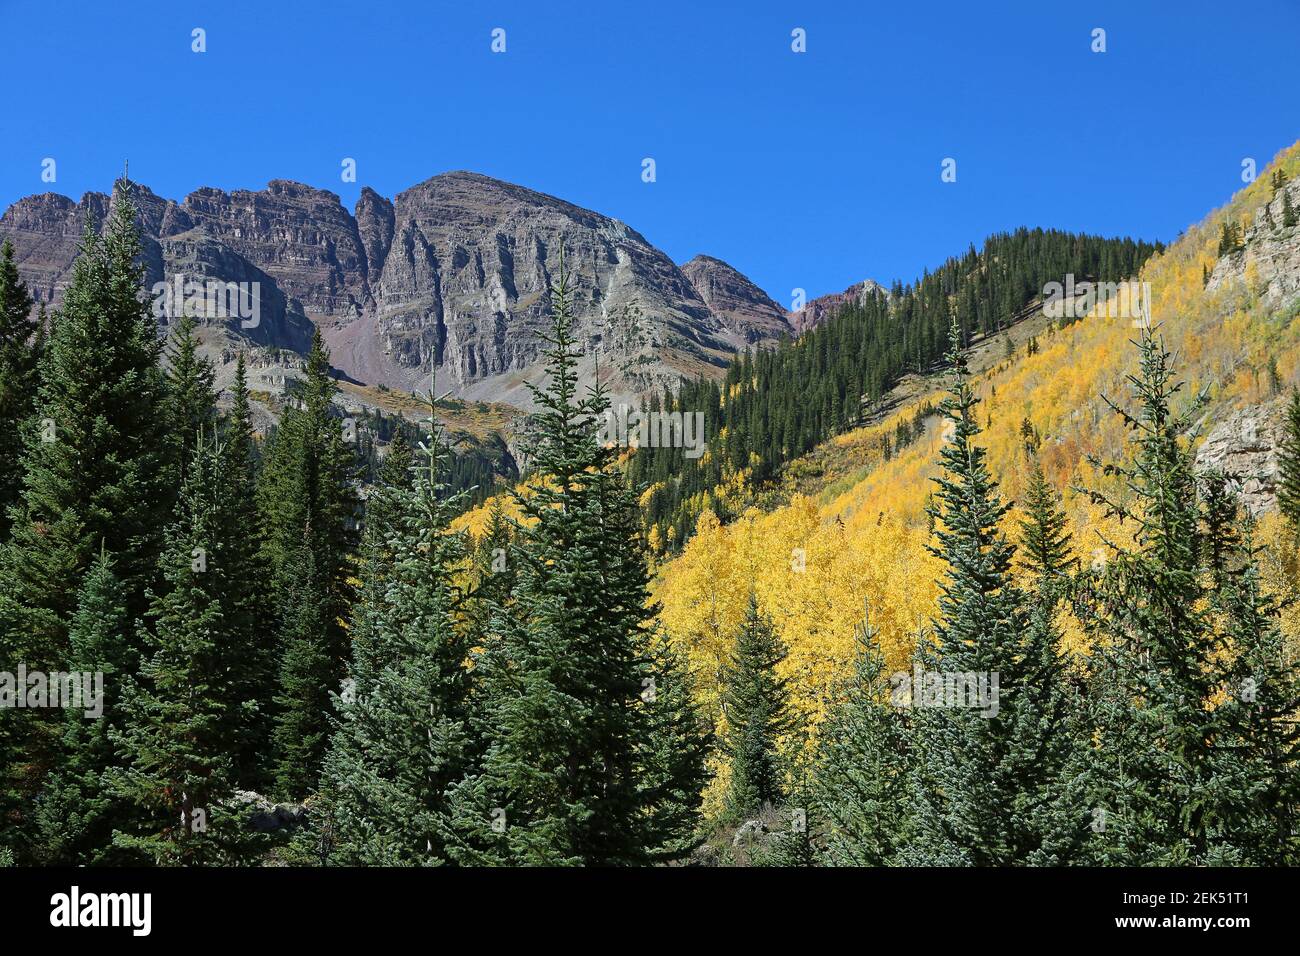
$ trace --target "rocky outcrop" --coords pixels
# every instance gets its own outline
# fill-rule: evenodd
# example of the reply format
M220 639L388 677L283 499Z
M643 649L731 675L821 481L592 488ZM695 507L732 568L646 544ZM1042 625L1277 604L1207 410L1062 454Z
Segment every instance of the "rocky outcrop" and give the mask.
M1206 285L1207 292L1215 292L1235 284L1249 282L1252 292L1273 305L1284 305L1300 294L1300 226L1284 226L1284 192L1289 195L1291 206L1300 212L1300 180L1294 179L1274 191L1269 200L1256 211L1251 222L1242 235L1242 244L1240 250L1219 257Z
M699 297L715 316L719 318L729 331L750 343L776 339L792 332L785 310L746 277L724 261L705 255L697 255L680 268Z
M1280 410L1276 404L1253 406L1232 412L1207 433L1196 454L1196 468L1199 473L1214 469L1239 479L1237 490L1246 507L1253 516L1276 507L1278 472L1278 449L1282 433Z
M800 310L789 313L789 323L799 335L818 326L847 306L864 302L870 296L877 295L886 296L888 291L873 280L868 279L854 285L842 292L825 295L809 301Z
M540 384L550 285L559 273L561 251L568 269L578 340L586 354L579 372L584 384L600 377L617 403L688 377L720 373L735 350L785 334L789 328L779 307L739 273L719 260L699 256L684 271L639 234L621 222L544 194L466 171L435 176L389 200L366 188L350 214L332 192L278 179L259 191L200 188L178 203L131 184L141 226L145 271L150 285L180 275L190 279L259 284L262 318L252 326L213 313L202 316L213 347L225 354L238 342L302 351L318 326L331 347L335 366L356 381L399 388L433 387L459 396L531 406L528 384ZM87 221L103 222L115 199L91 192L78 203L52 193L22 199L0 217L0 236L14 239L20 270L41 302L54 306L60 301Z

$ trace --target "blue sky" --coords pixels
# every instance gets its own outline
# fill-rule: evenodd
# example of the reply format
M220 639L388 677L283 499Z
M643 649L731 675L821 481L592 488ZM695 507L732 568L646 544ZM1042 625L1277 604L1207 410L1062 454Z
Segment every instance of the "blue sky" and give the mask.
M350 209L363 183L389 196L440 171L470 169L526 185L624 220L680 263L700 251L728 260L786 306L795 286L817 296L864 278L909 280L991 232L1026 224L1169 240L1240 188L1243 157L1264 164L1300 136L1300 0L1121 2L707 2L340 2L291 0L109 3L0 0L0 61L7 102L0 114L0 207L32 192L104 190L129 157L133 178L176 200L200 185L257 189L277 177L334 190ZM357 160L357 183L340 182L342 158ZM957 182L940 182L943 159L957 160ZM206 30L207 53L191 52L191 30ZM45 157L57 161L57 183L40 181ZM1106 53L1091 52L1093 28L1106 29ZM492 29L505 29L506 53L491 52ZM793 29L806 30L807 53L791 51ZM645 157L655 158L657 182L641 181Z

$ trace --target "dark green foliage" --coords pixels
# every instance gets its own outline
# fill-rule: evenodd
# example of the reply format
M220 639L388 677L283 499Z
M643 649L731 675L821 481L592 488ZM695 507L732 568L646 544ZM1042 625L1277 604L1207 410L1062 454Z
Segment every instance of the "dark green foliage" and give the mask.
M227 489L223 494L220 536L224 550L222 571L228 584L226 612L233 660L238 661L233 677L238 708L231 711L228 731L233 748L237 780L246 788L262 787L268 771L266 744L272 729L271 699L275 683L274 647L267 639L274 631L275 616L270 605L269 570L263 556L263 532L257 511L255 478L257 449L252 423L243 352L237 358L232 407L223 421L220 470Z
M138 614L144 607L143 588L152 581L161 535L175 493L168 483L164 382L157 362L161 348L152 316L141 295L140 246L128 184L121 185L104 238L89 224L41 363L34 422L23 433L24 486L20 502L10 513L13 537L3 555L4 592L23 608L52 612L55 645L31 650L43 661L66 650L66 626L74 608L82 577L103 547L117 556L117 574L127 587L128 614Z
M124 593L107 553L100 556L87 573L70 631L69 670L103 673L102 715L88 720L83 709L65 712L57 768L46 781L35 812L39 833L39 851L42 862L69 865L101 865L115 862L111 841L113 828L121 825L126 809L108 785L107 772L118 763L109 732L122 729L121 686L138 667L132 642L126 639L130 625L126 617Z
M69 650L68 632L85 574L102 551L113 555L129 621L142 614L147 605L146 590L154 580L162 532L174 495L167 454L165 389L158 363L160 348L155 323L141 296L140 246L127 182L120 184L104 237L89 222L68 288L41 356L38 388L32 416L21 432L23 484L19 500L10 507L11 537L0 549L0 670L15 672L20 661L30 670L63 671ZM56 752L62 726L49 711L25 710L6 716L0 738L4 778L0 786L0 808L8 825L23 830L25 815Z
M760 489L778 476L782 467L835 433L855 427L876 412L883 397L905 373L925 373L944 357L950 323L957 321L964 346L975 336L996 334L1032 309L1047 283L1073 276L1117 281L1136 274L1143 262L1162 245L1024 228L990 237L978 253L973 247L908 287L897 283L888 294L866 294L816 328L774 348L738 354L721 382L706 378L683 383L677 394L651 395L648 410L703 412L709 454L689 459L681 448L642 448L631 458L630 479L635 486L653 487L645 508L646 525L658 528L660 539L678 549L689 537L704 506L713 507L725 521L730 516L710 492L739 470L751 469L748 486Z
M283 568L285 584L279 592L280 612L280 662L275 699L277 717L272 738L275 792L286 799L299 799L316 789L328 739L331 694L340 687L339 663L327 639L332 630L329 614L328 582L323 579L310 546L305 542Z
M1300 541L1300 389L1293 387L1286 408L1278 459L1279 467L1278 506L1296 537Z
M1221 229L1221 236L1217 252L1220 257L1240 251L1245 246L1238 226L1234 221L1224 220Z
M968 675L983 682L988 699L961 706L926 706L912 715L918 729L915 781L917 803L916 840L909 850L917 863L993 865L1015 862L1031 850L1032 835L1022 831L1017 794L1038 789L1041 783L1032 767L1023 765L1010 746L1018 722L1016 706L1025 677L1025 637L1028 621L1025 598L1010 577L1014 548L998 528L1009 505L1003 502L988 468L986 450L973 441L980 431L975 414L978 401L968 381L959 328L953 324L949 357L954 377L943 409L949 434L941 452L942 472L932 513L938 545L932 551L946 563L934 640L920 643L915 673L928 680ZM998 698L992 698L993 674L999 681Z
M689 748L689 741L657 739L681 724L654 716L660 699L643 699L644 679L655 676L646 624L654 610L647 606L648 574L635 499L614 464L613 451L597 445L595 428L609 404L599 388L581 398L577 393L577 360L568 279L563 267L552 291L552 325L547 334L548 387L532 393L538 410L530 423L527 448L537 481L534 492L517 500L528 522L514 529L506 558L515 582L509 605L495 605L474 666L478 690L472 728L486 747L479 766L453 791L450 854L457 862L484 864L635 864L662 857L666 846L689 835L668 836L664 825L674 817L659 806L679 792L698 794L699 786L663 785L664 769L647 770L667 748Z
M27 420L34 409L37 386L37 369L42 343L38 336L38 324L31 316L33 301L14 264L12 244L6 239L0 249L0 544L8 537L10 522L9 511L18 501L22 485L20 428Z
M109 732L123 764L108 774L117 795L133 804L139 817L115 836L114 844L124 852L159 865L238 862L251 847L233 800L241 741L237 729L245 706L240 671L248 663L239 656L251 641L237 630L247 623L236 610L240 596L231 592L240 571L230 563L237 554L225 536L231 526L232 485L227 479L225 453L214 436L202 439L190 464L161 563L167 587L154 597L145 634L146 650L137 678L127 679L123 693L123 729Z
M270 446L256 489L263 537L262 555L271 572L273 602L278 611L280 673L277 706L275 777L283 796L301 799L318 778L329 730L329 694L338 690L350 655L345 623L352 602L358 504L354 484L355 450L333 410L334 385L326 349L317 331L310 354L300 404L287 410Z
M820 857L825 864L835 866L877 866L895 863L909 839L911 800L910 789L910 712L891 701L891 686L874 632L866 623L857 632L858 654L852 677L846 683L842 699L834 706L821 730L818 759L813 776L810 816L824 822Z
M184 471L191 459L200 436L215 420L214 373L210 362L198 355L198 340L194 333L197 324L191 316L185 315L180 320L167 349L167 389L169 428L180 482L184 480Z
M724 750L730 758L731 775L726 798L726 813L730 819L738 821L754 815L766 807L776 807L783 804L786 792L779 741L793 726L789 705L788 679L777 675L777 668L786 656L786 650L769 619L760 612L756 597L751 593L745 617L738 634L733 659L724 672L724 714L727 728L722 742Z
M444 497L440 472L447 464L434 421L431 451L418 468L414 489L409 476L394 473L408 454L399 447L388 463L392 483L377 492L381 526L387 529L385 549L370 548L366 580L355 616L350 686L337 702L338 724L327 759L324 780L329 809L330 861L354 865L436 865L447 861L444 847L448 826L447 791L464 775L475 752L468 728L470 635L454 618L460 595L452 579L464 556L463 536L448 532L448 523L460 502Z

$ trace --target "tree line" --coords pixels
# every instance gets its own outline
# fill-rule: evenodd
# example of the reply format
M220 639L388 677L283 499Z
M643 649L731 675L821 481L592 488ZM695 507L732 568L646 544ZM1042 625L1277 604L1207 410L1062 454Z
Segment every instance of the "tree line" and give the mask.
M1023 228L989 237L980 251L972 247L909 286L896 281L888 295L876 290L847 305L825 323L791 341L739 354L721 381L703 377L649 398L649 411L703 411L708 435L708 452L699 458L687 458L680 448L641 448L632 459L631 480L651 489L646 502L647 524L669 549L681 548L705 506L728 518L726 498L714 492L741 475L752 489L776 479L782 466L833 435L859 425L905 373L925 373L944 357L949 327L955 323L965 346L974 336L998 333L1043 294L1044 284L1071 275L1114 282L1136 274L1145 260L1164 246L1131 239L1110 239L1061 231Z
M652 626L637 504L610 451L597 446L594 426L609 402L602 392L578 395L570 295L563 272L554 293L547 390L538 391L528 444L539 492L520 499L522 522L496 514L489 533L477 543L448 527L469 491L452 492L446 436L435 421L414 445L398 430L377 482L361 501L358 449L345 438L326 350L318 334L309 353L304 387L265 444L253 434L242 355L228 412L218 413L211 366L198 356L192 322L182 322L164 348L144 298L135 208L123 181L102 236L88 226L62 305L44 333L7 248L0 269L0 405L6 453L0 464L7 527L0 549L0 669L13 673L96 671L104 674L103 717L50 707L0 710L0 854L18 862L56 864L230 864L279 858L300 863L436 864L645 863L676 858L694 845L708 745L679 661ZM249 827L251 803L262 794L308 804L307 823L289 838Z

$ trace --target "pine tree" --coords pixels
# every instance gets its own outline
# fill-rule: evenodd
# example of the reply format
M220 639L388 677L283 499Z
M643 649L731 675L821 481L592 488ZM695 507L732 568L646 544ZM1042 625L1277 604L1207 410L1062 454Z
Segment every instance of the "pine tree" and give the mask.
M108 771L118 764L109 729L122 730L119 686L137 670L139 662L130 642L124 640L130 625L126 617L124 588L114 573L112 558L104 552L88 570L71 626L69 666L70 670L102 674L103 694L99 716L88 719L84 710L71 710L65 716L57 767L47 781L38 802L36 814L43 862L67 865L101 865L124 861L115 858L111 843L113 827L120 826L128 810L108 786Z
M214 372L211 363L198 354L199 342L194 333L196 326L194 318L187 314L182 316L167 349L167 374L169 426L180 481L184 481L184 470L192 458L200 434L215 421Z
M123 729L109 732L124 764L108 774L116 793L135 807L139 818L113 838L117 847L148 862L165 865L239 862L247 859L256 842L244 829L240 809L234 798L240 737L232 731L245 704L239 673L248 663L238 657L250 640L235 630L245 622L232 612L231 559L236 553L224 537L230 526L231 486L225 473L226 458L218 440L210 434L197 448L186 473L175 520L169 527L161 565L167 587L154 597L145 634L147 652L136 679L128 679L123 693Z
M1107 565L1084 583L1078 615L1095 633L1089 706L1094 745L1089 755L1089 805L1096 821L1089 848L1100 862L1179 865L1207 861L1230 798L1220 773L1222 728L1211 703L1219 690L1226 647L1223 632L1210 620L1206 590L1214 578L1207 575L1200 495L1186 440L1200 397L1179 414L1170 407L1182 384L1175 382L1169 356L1152 330L1146 329L1139 342L1140 372L1129 378L1140 408L1132 414L1116 409L1133 435L1134 461L1107 467L1127 488L1130 501L1118 502L1095 490L1089 495L1112 515L1135 523L1136 551L1116 551Z
M1036 452L1030 455L1030 471L1018 550L1021 566L1032 582L1024 655L1024 676L1016 706L1011 758L1018 766L1035 768L1032 779L1019 796L1016 829L1026 841L1015 853L1031 865L1063 865L1080 857L1084 831L1080 823L1082 794L1074 785L1080 740L1084 733L1082 707L1067 678L1060 647L1061 634L1056 622L1057 609L1067 594L1074 565L1067 520L1058 496L1045 477Z
M1298 213L1291 199L1290 191L1284 188L1283 191L1282 224L1284 228L1288 228L1295 227L1300 221L1300 213Z
M1300 389L1293 386L1285 413L1282 439L1279 450L1279 472L1278 505L1283 516L1288 522L1296 541L1300 543Z
M275 617L270 607L269 570L264 560L263 533L256 504L256 441L254 435L244 353L238 353L231 406L222 430L220 471L227 490L222 499L220 536L225 548L223 572L229 584L227 596L227 616L231 638L238 643L229 650L233 660L239 661L234 676L235 698L241 705L230 712L229 736L233 744L236 777L245 788L261 787L268 776L266 745L273 725L270 703L275 682L274 649L265 638L274 630Z
M781 807L786 794L780 751L780 739L794 727L789 707L788 679L777 675L777 670L787 653L770 620L760 612L755 595L751 593L745 617L738 632L733 660L724 668L724 714L727 728L722 741L724 751L730 758L730 778L726 800L726 815L735 822L752 816L766 807Z
M276 600L281 601L280 664L274 700L277 715L271 742L275 760L273 770L275 792L286 799L301 799L315 790L328 744L330 697L340 686L337 663L325 638L330 631L328 583L321 574L307 538L282 570L285 583Z
M847 682L842 700L833 708L819 734L819 755L813 779L811 804L815 817L826 821L821 859L831 866L881 866L895 863L910 837L910 732L907 710L891 701L891 685L874 631L866 622L856 631L857 655L853 677Z
M55 639L38 658L44 662L66 650L66 626L74 609L81 578L103 548L117 556L117 574L127 587L128 614L138 614L144 607L143 588L151 582L160 544L160 533L174 497L168 490L165 447L164 385L158 363L160 347L155 323L141 293L140 245L128 183L121 184L104 238L89 224L42 361L35 411L41 426L25 430L23 499L12 513L13 535L2 560L6 593L21 607L51 613Z
M532 390L537 412L531 419L526 448L535 479L531 494L515 496L525 520L517 530L506 557L515 581L511 603L493 607L490 631L475 661L479 703L472 726L486 747L480 765L456 787L452 796L452 858L461 863L588 864L644 863L667 843L653 801L670 799L672 794L643 787L656 724L653 704L642 698L644 678L653 676L646 625L654 610L647 601L648 575L636 501L614 463L614 450L598 446L595 427L610 406L599 385L583 398L577 394L577 360L568 274L562 265L552 292L552 325L547 333L548 387Z
M353 482L356 455L331 407L337 387L331 377L328 352L318 331L309 354L301 404L287 410L272 443L258 482L258 506L264 533L262 553L271 573L273 599L280 612L280 685L277 695L275 775L284 797L301 798L307 794L299 788L316 784L329 732L329 692L337 691L346 670L349 647L344 622L353 598L352 574L356 543L355 522L358 505Z
M0 670L14 671L19 660L32 670L58 671L67 661L69 629L84 576L102 551L115 555L115 572L123 586L128 620L140 616L147 605L146 588L153 582L163 526L174 496L168 480L164 386L158 363L160 348L155 323L141 296L140 244L127 182L118 188L105 237L89 221L62 305L42 353L34 413L23 433L21 499L10 508L11 536L0 552ZM62 728L46 711L24 710L5 719L6 778L0 803L15 808L8 821L20 829Z
M13 245L7 238L0 247L0 544L8 538L11 518L8 512L18 501L22 486L20 429L32 414L37 387L37 369L39 358L38 324L30 317L34 302L15 265Z
M1294 717L1300 710L1300 672L1288 651L1278 619L1278 603L1264 595L1251 539L1251 524L1246 522L1246 534L1235 541L1214 599L1226 619L1227 638L1236 653L1225 680L1226 697L1215 715L1226 729L1220 772L1232 794L1212 860L1217 863L1259 866L1293 866L1300 860L1300 725ZM1211 495L1223 495L1223 476L1210 476ZM1234 495L1231 518L1241 520Z
M646 806L648 818L644 837L649 863L670 862L688 855L703 839L701 834L703 791L709 777L707 761L714 744L712 732L705 728L705 718L694 695L687 664L663 634L656 634L650 649L649 677L643 678L642 700L648 705L649 717L647 735L642 742L641 802Z
M464 496L444 497L447 456L434 419L430 447L412 489L407 475L390 475L397 483L381 491L383 522L389 528L386 555L373 548L361 600L354 619L353 657L348 691L338 699L338 728L332 739L324 773L330 812L331 861L354 865L435 865L447 862L444 845L448 827L447 791L469 768L474 752L468 727L470 635L456 619L455 611L460 595L454 578L464 555L463 537L447 529Z
M942 470L933 515L938 546L931 550L946 563L934 640L921 642L914 671L926 685L962 681L962 700L930 701L912 714L918 730L914 783L917 801L916 840L907 851L922 863L996 865L1022 862L1035 845L1036 835L1025 830L1021 794L1039 792L1044 785L1042 774L1015 745L1018 727L1031 716L1019 713L1028 676L1026 636L1029 621L1024 596L1011 578L1014 547L1000 531L1000 521L1010 506L1002 501L987 465L987 450L977 445L976 398L970 385L956 325L950 331L952 382L942 409L951 433L941 452Z

